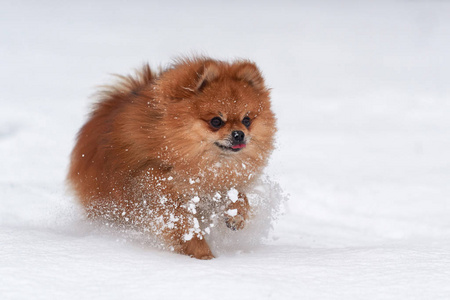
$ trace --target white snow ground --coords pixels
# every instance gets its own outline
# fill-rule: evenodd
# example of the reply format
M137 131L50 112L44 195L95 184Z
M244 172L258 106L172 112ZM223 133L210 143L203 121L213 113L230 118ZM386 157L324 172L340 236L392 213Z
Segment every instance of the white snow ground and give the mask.
M450 17L450 3L446 1L353 1L279 1L275 2L209 1L164 2L140 1L1 1L0 16L0 299L400 299L450 299ZM273 91L273 104L279 120L278 148L267 171L289 196L285 215L280 218L269 241L245 251L225 251L212 261L201 261L161 251L84 223L74 201L65 193L64 179L75 134L85 119L95 87L110 81L109 73L127 74L147 60L153 65L166 64L178 54L203 53L222 59L244 57L257 61Z

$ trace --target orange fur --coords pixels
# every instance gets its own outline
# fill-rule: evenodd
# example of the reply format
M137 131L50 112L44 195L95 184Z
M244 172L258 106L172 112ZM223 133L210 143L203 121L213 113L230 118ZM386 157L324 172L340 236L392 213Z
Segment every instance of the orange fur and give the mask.
M236 61L231 63L204 58L180 59L170 67L159 74L153 73L147 64L135 77L125 77L102 93L86 124L81 128L71 158L68 182L90 217L98 217L139 226L158 235L174 250L197 258L208 259L213 257L208 245L203 238L204 233L197 225L200 212L194 207L205 207L217 200L217 195L231 207L238 209L239 219L229 219L235 229L241 229L248 214L249 207L245 192L262 171L273 148L273 136L275 132L275 119L270 107L269 92L257 67L249 61ZM230 202L226 194L231 188L240 192L238 202ZM212 126L211 119L218 117L223 121L220 129ZM238 138L229 136L236 131L246 135L243 142L237 142ZM247 127L242 120L247 116L252 123ZM244 147L234 151L229 147Z

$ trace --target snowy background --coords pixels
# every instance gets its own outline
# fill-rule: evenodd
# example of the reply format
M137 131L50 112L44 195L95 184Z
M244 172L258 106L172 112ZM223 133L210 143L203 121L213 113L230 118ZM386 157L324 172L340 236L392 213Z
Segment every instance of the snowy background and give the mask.
M0 299L241 299L450 299L450 3L446 1L308 1L184 1L39 1L1 0L0 14ZM278 118L278 146L267 172L289 196L284 215L279 218L269 240L262 245L245 251L227 251L211 261L200 261L144 246L86 224L73 200L65 191L64 180L75 135L86 118L96 86L111 82L111 73L128 74L145 62L154 66L167 65L176 55L199 52L219 59L250 58L258 63L272 89L273 106Z

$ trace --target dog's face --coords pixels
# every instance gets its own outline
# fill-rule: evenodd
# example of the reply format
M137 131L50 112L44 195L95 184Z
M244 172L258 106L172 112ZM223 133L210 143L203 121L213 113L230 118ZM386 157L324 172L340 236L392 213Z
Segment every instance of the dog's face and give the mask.
M171 137L168 148L173 151L164 153L173 165L189 165L191 169L196 165L200 169L209 169L213 166L219 166L223 173L226 166L230 172L248 173L257 170L264 166L273 147L273 137L276 130L275 119L270 107L269 92L259 71L254 64L247 62L241 62L230 64L211 62L207 62L200 66L197 66L199 70L193 73L176 71L181 74L179 78L175 78L174 74L169 74L172 80L164 81L177 83L177 87L169 86L160 92L169 94L174 91L180 91L172 97L173 101L168 107L168 116L167 125L170 125L167 134Z
M272 137L275 127L273 116L270 110L268 95L266 90L259 90L246 81L228 80L209 83L197 96L192 99L193 107L197 110L196 132L201 142L206 144L204 150L214 155L239 157L242 156L252 156L256 154L264 154L265 150L272 142Z

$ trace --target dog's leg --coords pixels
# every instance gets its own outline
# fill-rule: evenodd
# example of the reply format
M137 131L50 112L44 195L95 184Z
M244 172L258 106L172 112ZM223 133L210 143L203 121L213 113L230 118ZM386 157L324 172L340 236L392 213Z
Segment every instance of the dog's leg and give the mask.
M248 200L245 194L239 192L237 201L230 203L227 208L227 211L225 211L226 219L226 223L227 227L233 230L238 230L243 229L245 225L245 221L246 221L249 215L250 207Z
M166 213L160 214L160 219L163 219L165 224L163 225L162 236L166 242L166 244L172 246L174 251L199 259L207 260L214 258L209 246L203 237L202 233L199 228L198 222L193 214L182 207L178 207L177 209L173 210L168 214Z
M185 254L198 259L207 260L214 258L214 256L211 251L209 246L203 237L201 240L196 234L194 237L187 241L183 241L181 245L180 253Z

